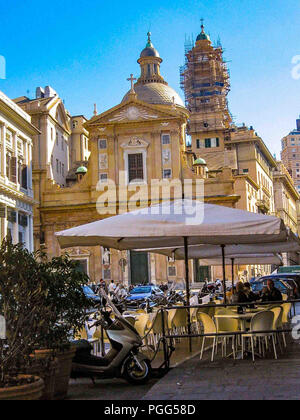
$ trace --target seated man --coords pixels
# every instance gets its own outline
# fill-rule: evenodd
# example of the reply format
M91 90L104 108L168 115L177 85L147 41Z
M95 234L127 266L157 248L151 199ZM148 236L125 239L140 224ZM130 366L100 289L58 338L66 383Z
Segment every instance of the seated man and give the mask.
M281 292L276 288L275 289L274 281L272 280L268 280L267 283L267 288L264 288L262 295L262 301L265 302L278 302L283 300Z

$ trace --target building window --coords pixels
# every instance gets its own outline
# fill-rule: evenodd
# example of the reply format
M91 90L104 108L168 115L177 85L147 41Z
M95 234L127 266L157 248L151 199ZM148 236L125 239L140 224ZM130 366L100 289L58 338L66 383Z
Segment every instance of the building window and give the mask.
M56 132L56 143L58 146L58 132Z
M107 140L105 139L99 139L98 142L98 148L102 150L105 149L107 149Z
M143 163L143 155L142 153L138 153L136 154L129 154L128 157L128 166L129 182L137 180L143 180L144 178Z
M28 185L28 169L27 165L24 165L24 163L21 167L21 177L19 181L23 189L27 189Z
M64 164L62 164L62 176L64 176Z
M219 147L219 138L206 138L205 141L205 148L210 148Z
M73 129L76 129L78 125L78 121L76 120L74 120L72 124Z
M205 146L205 141L203 140L197 139L196 142L196 146L198 149L206 147Z
M111 270L109 269L103 269L103 279L106 280L110 280L111 278Z
M6 156L6 175L9 180L14 183L17 183L17 158L13 156L12 156L8 153Z
M108 174L106 173L101 173L99 177L100 182L104 182L103 183L107 182L108 178Z
M56 171L58 174L59 170L59 162L57 158L56 160Z
M163 169L163 178L165 179L172 178L172 170L170 169Z
M211 148L211 139L210 138L206 138L205 141L205 148Z
M87 275L89 274L88 271L88 259L80 259L72 258L72 260L77 262L78 263L78 267L77 269L78 271L83 273Z
M170 135L168 134L163 134L162 137L162 143L163 145L167 145L170 144Z
M61 149L64 150L64 139L62 136L61 143Z
M171 277L176 277L177 273L176 266L169 266L168 269L168 276Z
M243 169L243 173L248 173L249 171L249 169Z

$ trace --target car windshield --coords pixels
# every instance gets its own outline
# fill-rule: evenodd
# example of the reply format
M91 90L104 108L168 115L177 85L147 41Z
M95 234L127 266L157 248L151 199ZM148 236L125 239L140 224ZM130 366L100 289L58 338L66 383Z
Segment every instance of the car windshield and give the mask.
M291 280L289 279L284 279L272 278L272 279L274 283L274 287L278 289L280 292L284 293L288 292L286 291L291 288L291 284L286 280ZM260 292L265 287L267 287L267 283L270 278L263 278L256 281L256 282L252 284L252 288L254 292Z
M151 287L137 287L133 289L130 293L133 294L152 293L151 292Z

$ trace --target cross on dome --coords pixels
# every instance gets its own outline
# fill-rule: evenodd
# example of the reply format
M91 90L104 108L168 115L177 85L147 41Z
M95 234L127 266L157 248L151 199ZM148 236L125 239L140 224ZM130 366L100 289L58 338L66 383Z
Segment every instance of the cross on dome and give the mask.
M137 79L136 77L135 79L132 73L130 76L131 77L126 80L131 82L131 92L134 92L134 81L138 80Z

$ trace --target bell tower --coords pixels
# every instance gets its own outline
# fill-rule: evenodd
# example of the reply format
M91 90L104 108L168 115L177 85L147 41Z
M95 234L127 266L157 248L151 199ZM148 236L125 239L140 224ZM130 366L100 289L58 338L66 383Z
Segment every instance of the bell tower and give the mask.
M213 46L209 36L205 32L205 30L202 19L201 32L197 37L196 44L186 49L185 64L181 69L181 87L185 94L186 106L191 114L189 125L189 133L192 138L192 150L197 154L201 153L201 149L205 149L205 151L224 150L224 142L230 134L229 131L232 120L228 107L227 95L230 89L229 73L223 58L223 51L219 41L216 47Z

